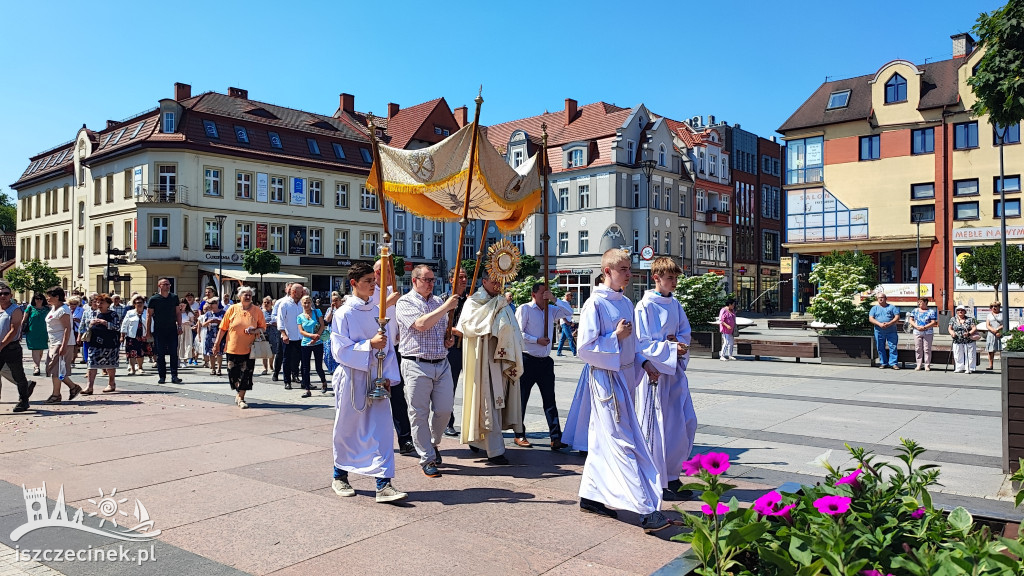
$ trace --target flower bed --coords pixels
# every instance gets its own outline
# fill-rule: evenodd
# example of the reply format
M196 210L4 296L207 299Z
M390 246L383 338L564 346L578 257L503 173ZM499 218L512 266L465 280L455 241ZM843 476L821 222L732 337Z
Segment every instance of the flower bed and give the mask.
M1024 541L993 535L987 526L978 526L967 509L959 507L947 513L934 508L927 488L938 483L939 467L914 463L925 450L911 440L901 440L896 464L877 461L875 456L861 448L848 448L858 467L839 471L824 461L829 473L823 484L803 487L798 495L771 491L761 496L748 508L740 508L736 497L724 502L721 495L734 487L719 478L730 467L727 454L711 453L694 457L684 465L684 473L700 480L682 488L702 491L702 515L679 511L690 530L674 538L691 543L692 551L704 565L693 571L703 576L744 575L814 575L873 576L981 574L1010 576L1024 574Z

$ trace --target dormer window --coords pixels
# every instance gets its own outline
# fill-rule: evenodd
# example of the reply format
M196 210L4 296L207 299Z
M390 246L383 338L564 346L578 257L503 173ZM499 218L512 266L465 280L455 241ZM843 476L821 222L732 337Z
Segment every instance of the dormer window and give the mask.
M569 151L567 158L567 167L579 167L584 165L583 153L583 149L575 149Z
M842 90L844 91L831 92L826 110L838 109L847 107L851 91L849 90Z
M907 100L907 84L905 79L896 72L885 84L885 103L890 103L903 102Z
M663 144L659 146L659 156L658 165L663 167L666 166L666 150Z
M321 154L318 143L315 139L311 138L307 138L307 144L310 154L318 156Z
M365 163L372 164L373 159L370 150L366 148L360 147L360 151L362 158Z
M174 133L175 117L174 112L165 112L163 115L163 133Z
M204 120L203 123L205 132L208 138L219 139L219 135L215 121L208 120Z
M524 154L523 150L519 149L513 152L513 160L512 164L513 168L516 168L523 164L524 158Z
M345 159L346 157L344 151L340 143L334 142L336 143L332 143L333 150L335 155L337 159Z

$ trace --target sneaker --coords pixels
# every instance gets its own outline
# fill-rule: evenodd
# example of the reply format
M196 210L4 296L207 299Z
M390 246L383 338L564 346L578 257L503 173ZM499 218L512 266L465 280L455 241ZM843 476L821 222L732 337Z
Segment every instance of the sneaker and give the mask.
M400 446L399 452L401 455L412 454L416 452L415 446L411 441L407 441Z
M730 356L729 359L730 360L735 361L738 359L734 356Z
M443 463L443 461L442 456L438 445L434 445L433 447L435 451L436 459L436 465L440 467Z
M397 490L389 483L382 489L376 491L376 503L386 503L393 502L405 499L409 494Z
M171 379L171 382L175 384L179 384L183 383L183 380L177 377L175 377Z
M667 488L663 490L663 500L668 501L686 501L691 500L694 494L692 490L687 490L675 491Z
M447 436L452 437L457 437L459 436L459 432L452 426L448 426L444 431L443 435Z
M16 413L27 411L29 407L29 402L26 400L22 400L16 404L12 411Z
M723 362L727 362L728 361L728 357L724 356L720 356L720 360Z
M356 492L348 482L338 479L334 479L332 483L332 488L337 495L343 497L351 497L356 495Z
M669 527L671 524L661 511L655 511L655 512L642 516L641 525L645 533L650 534Z
M244 400L240 400L238 403L239 408L242 409L247 409L249 406Z
M581 498L580 503L580 508L582 512L605 516L613 519L617 518L617 512L606 507L603 503L591 500L585 498Z
M441 477L441 473L439 472L435 463L433 462L428 462L422 465L423 473L428 477L432 478L436 478Z
M921 371L923 369L921 365L917 365L916 367L915 365L914 371Z

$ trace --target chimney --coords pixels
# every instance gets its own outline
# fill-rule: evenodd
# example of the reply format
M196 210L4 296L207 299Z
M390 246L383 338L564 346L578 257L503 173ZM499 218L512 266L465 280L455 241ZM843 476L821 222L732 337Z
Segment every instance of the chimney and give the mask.
M354 95L349 94L345 93L341 93L339 97L339 106L343 112L354 113Z
M708 118L708 126L712 126L715 125L715 116L713 115L709 115Z
M393 103L388 103L388 119L392 118L399 112L400 108L399 104Z
M233 87L229 87L228 94L230 97L242 99L248 99L248 94L247 90Z
M189 84L179 83L174 83L174 99L179 102L183 100L187 99L191 97L191 87Z
M953 59L966 57L973 51L974 45L974 38L968 33L961 33L951 36L952 42Z
M115 120L109 120L109 118L106 122L106 128L109 129L117 125L119 122Z
M567 127L572 121L577 114L577 101L566 97L565 102L564 116L565 114L564 122Z
M453 110L453 114L456 122L460 129L466 126L468 122L468 108L464 105Z

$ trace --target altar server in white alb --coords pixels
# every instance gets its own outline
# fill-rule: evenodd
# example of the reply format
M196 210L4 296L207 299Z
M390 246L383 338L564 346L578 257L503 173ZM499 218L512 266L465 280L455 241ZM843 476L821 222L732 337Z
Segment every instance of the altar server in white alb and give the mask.
M399 381L399 369L393 347L385 334L378 333L379 306L372 298L375 289L373 268L363 262L351 266L348 277L353 293L336 312L331 325L331 341L332 353L339 365L333 376L333 385L335 392L336 414L333 433L334 447L334 477L332 488L339 496L348 497L357 495L348 481L349 472L376 477L376 502L393 502L406 498L408 494L396 490L390 483L395 474L394 437L390 403L386 399L370 401L367 397L378 375L377 350L385 350L383 375L390 385Z
M629 285L631 275L629 254L622 250L613 249L604 253L601 264L606 283L596 288L582 309L578 331L578 356L590 365L590 383L591 390L589 436L589 453L584 467L579 494L581 511L614 517L618 514L607 507L631 510L642 515L641 525L646 533L658 532L672 524L660 510L663 502L661 477L647 447L634 407L634 392L643 372L653 379L657 379L658 373L651 362L643 358L632 324L634 313L632 302L622 294L623 288Z
M659 472L664 500L684 500L692 496L692 491L680 492L681 484L679 479L683 463L689 458L697 428L697 421L685 371L689 359L688 350L691 339L691 327L681 303L674 296L677 280L682 271L673 259L660 256L652 262L651 272L655 282L655 289L646 292L635 309L635 325L642 355L650 361L661 375L654 382L644 374L636 390L636 411L649 450Z

